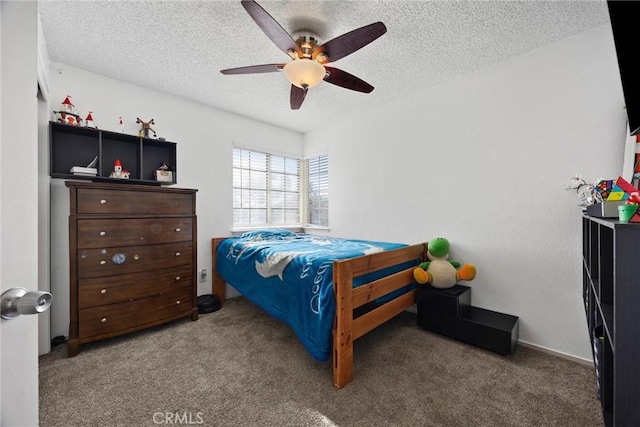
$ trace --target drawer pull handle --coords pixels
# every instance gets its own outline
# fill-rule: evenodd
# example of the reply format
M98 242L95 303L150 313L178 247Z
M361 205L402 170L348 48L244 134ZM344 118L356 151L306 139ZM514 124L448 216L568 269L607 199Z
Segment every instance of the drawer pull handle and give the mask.
M180 232L182 230L180 228L176 228L175 230L176 232Z
M106 294L107 292L107 290L106 289L102 289L100 292L102 293L100 294Z
M107 263L105 262L107 261L104 260L100 261L101 266L102 265L105 265Z
M178 305L182 302L179 300L177 300L176 303Z
M108 202L104 199L101 199L100 202L100 204L105 204Z
M102 231L98 234L101 236L105 236L106 234L106 232L104 231Z
M177 281L178 281L182 278L179 276L178 276L174 279Z
M180 252L176 252L175 255L177 257L181 255L181 253Z
M106 317L105 317L101 319L101 323L106 323L107 319Z

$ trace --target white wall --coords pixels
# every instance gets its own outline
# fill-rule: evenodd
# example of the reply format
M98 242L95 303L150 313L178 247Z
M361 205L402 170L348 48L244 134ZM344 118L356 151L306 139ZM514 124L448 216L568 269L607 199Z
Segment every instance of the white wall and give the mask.
M157 135L177 144L177 162L178 188L197 188L198 243L198 269L206 268L209 273L207 281L199 283L198 294L211 293L211 238L230 235L232 224L232 168L231 159L233 143L267 148L296 155L302 155L302 136L298 133L200 105L154 91L127 84L66 65L52 62L50 80L50 110L57 110L66 95L70 95L78 113L84 118L92 110L95 124L100 128L119 132L118 118L122 116L125 122L125 134L137 134L140 126L135 124L136 117L146 120L154 119ZM62 180L52 180L52 292L58 303L52 309L52 336L68 335L69 308L68 303L68 228L67 220L69 211L68 192Z
M581 298L581 221L576 195L562 188L574 174L581 173L588 181L599 177L616 178L621 172L626 120L612 36L608 25L442 85L416 92L413 96L339 123L329 124L304 136L306 154L328 149L330 161L330 226L332 235L414 243L442 235L452 242L452 259L476 264L479 276L471 283L473 305L520 316L520 340L590 360L589 340Z

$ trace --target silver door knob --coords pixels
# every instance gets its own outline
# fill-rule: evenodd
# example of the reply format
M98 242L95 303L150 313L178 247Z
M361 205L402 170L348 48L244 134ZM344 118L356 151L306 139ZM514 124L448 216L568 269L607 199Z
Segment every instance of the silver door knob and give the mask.
M37 314L46 311L51 305L53 297L50 293L41 291L27 291L27 289L19 287L15 287L3 292L1 298L1 317L5 319L11 319L22 314Z

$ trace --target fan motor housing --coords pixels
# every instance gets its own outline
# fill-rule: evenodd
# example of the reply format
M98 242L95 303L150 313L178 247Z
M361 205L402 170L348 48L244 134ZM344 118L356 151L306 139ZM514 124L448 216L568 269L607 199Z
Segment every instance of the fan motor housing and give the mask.
M317 38L312 35L307 34L303 35L299 35L296 39L296 43L300 46L302 52L303 58L311 58L314 52L319 45Z

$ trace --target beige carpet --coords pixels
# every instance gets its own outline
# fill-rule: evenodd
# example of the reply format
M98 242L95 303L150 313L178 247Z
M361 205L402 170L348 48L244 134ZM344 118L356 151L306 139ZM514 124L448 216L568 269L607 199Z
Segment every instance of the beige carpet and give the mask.
M40 358L40 423L42 427L195 425L208 426L417 426L603 426L593 368L520 346L512 356L502 356L429 333L416 326L414 313L404 313L355 342L354 381L340 391L332 386L330 362L321 363L314 360L299 343L290 329L241 297L227 302L218 312L201 315L197 323L186 319L132 334L82 346L79 355L73 358L66 358L66 346L55 347L53 352Z

